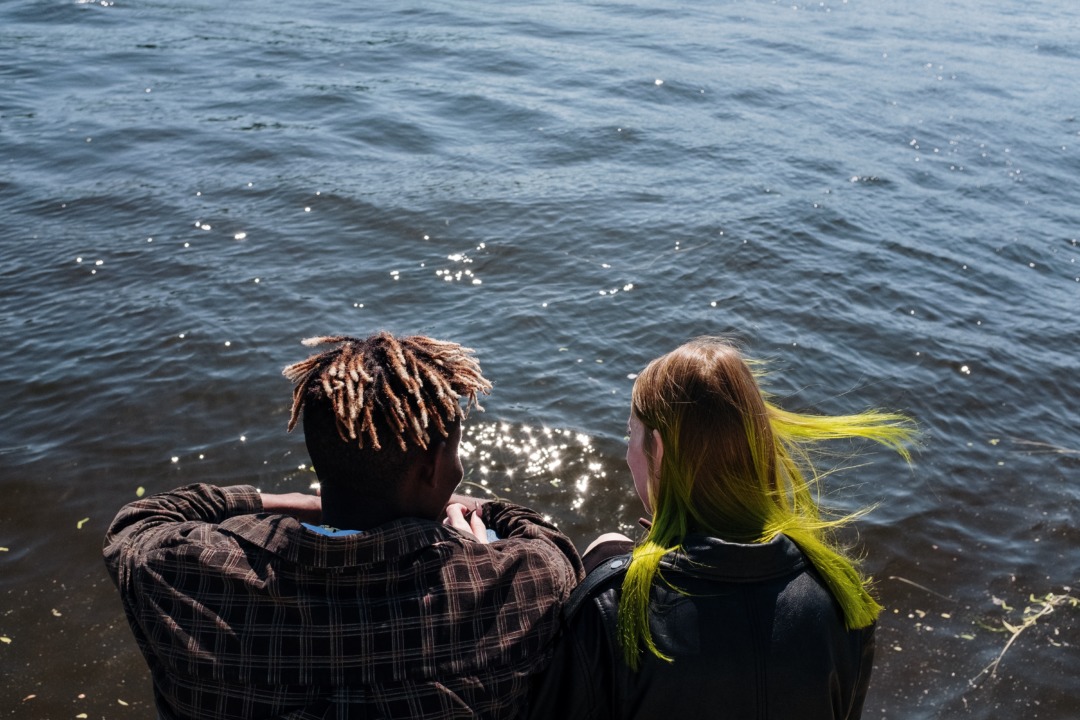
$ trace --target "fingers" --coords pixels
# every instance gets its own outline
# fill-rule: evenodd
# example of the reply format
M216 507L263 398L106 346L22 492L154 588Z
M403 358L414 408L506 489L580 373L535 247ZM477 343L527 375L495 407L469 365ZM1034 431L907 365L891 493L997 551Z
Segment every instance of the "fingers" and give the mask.
M488 543L486 528L478 513L473 512L467 520L465 514L469 509L459 503L450 503L446 508L446 518L445 523L458 530L474 537L481 543Z
M488 543L487 529L485 524L480 516L480 513L474 511L469 518L470 529L481 543Z
M465 506L458 503L451 503L447 505L445 512L446 516L445 523L461 531L471 533L471 529L464 516Z

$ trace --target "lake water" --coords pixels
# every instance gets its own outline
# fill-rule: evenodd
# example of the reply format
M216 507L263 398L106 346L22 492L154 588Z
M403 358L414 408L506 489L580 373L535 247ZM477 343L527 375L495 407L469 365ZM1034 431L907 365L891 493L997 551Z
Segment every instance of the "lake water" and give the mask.
M622 457L631 378L647 361L699 333L732 333L772 366L769 388L791 409L836 413L878 406L912 414L925 433L914 464L874 452L829 478L830 501L843 510L880 502L856 538L885 607L865 718L1075 718L1080 710L1080 609L1047 595L1080 597L1080 246L1080 6L1070 0L928 0L524 2L274 3L256 0L4 0L0 13L0 717L151 718L150 682L99 557L102 534L123 502L190 482L252 483L269 490L306 489L311 478L301 436L285 434L291 392L279 369L307 354L299 339L325 333L422 332L473 346L496 389L468 428L468 481L547 512L578 541L633 523L640 513ZM979 673L1007 648L993 676Z

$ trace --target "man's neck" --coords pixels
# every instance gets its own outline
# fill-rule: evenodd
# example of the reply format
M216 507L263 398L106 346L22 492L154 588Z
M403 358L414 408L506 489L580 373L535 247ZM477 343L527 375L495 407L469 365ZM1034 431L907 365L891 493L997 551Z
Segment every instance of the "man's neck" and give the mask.
M322 493L322 524L341 529L366 530L407 517L418 517L417 513L413 512L383 498L338 491L324 486Z
M366 530L399 519L401 515L384 507L376 507L373 500L365 500L361 506L343 507L346 503L336 502L328 504L324 497L322 524L341 529Z

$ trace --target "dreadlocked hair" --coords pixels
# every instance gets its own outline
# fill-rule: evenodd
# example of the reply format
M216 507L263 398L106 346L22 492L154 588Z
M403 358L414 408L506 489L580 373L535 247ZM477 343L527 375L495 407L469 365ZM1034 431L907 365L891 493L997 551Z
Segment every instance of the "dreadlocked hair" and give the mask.
M488 394L492 384L481 375L479 364L471 355L474 351L458 344L422 336L395 337L384 331L365 339L343 336L327 336L304 339L303 345L310 347L334 343L336 347L284 368L283 375L295 384L288 430L294 429L307 402L329 403L338 434L344 443L363 449L367 443L375 451L383 449L380 430L389 432L403 453L411 446L426 449L432 441L430 430L433 426L441 438L449 437L449 426L464 418L472 405L483 410L477 398L478 393Z

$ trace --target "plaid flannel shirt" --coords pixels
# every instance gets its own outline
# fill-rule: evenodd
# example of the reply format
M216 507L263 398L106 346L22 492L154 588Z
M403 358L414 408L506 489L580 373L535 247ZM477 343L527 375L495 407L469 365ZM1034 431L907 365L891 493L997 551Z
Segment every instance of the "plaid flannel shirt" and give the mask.
M533 511L506 502L487 503L483 518L504 539L485 545L437 522L406 518L347 537L327 537L308 530L291 516L263 513L259 493L250 486L220 487L198 484L133 502L121 510L106 536L104 554L109 573L119 589L128 620L151 671L159 713L163 719L229 720L243 718L512 718L523 714L529 679L547 664L560 608L581 576L581 565L571 541Z

